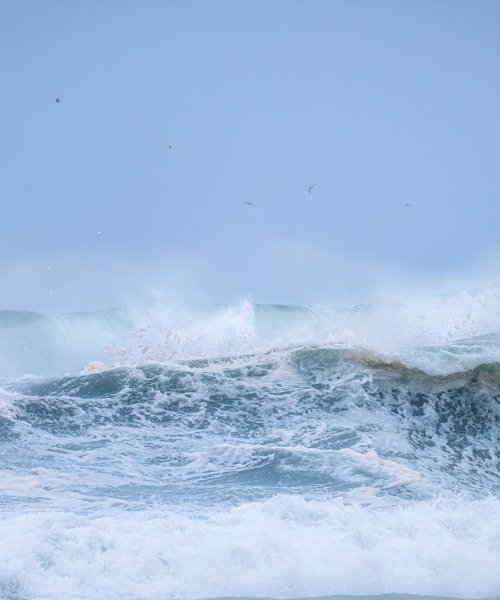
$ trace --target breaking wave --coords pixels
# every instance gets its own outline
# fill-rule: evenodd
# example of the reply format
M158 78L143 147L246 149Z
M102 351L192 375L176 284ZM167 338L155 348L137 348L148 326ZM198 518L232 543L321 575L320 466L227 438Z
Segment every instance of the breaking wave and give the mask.
M398 593L435 596L488 597L500 595L500 447L500 289L492 288L452 296L339 308L322 308L241 304L101 311L96 313L50 314L0 311L0 469L2 481L0 496L0 597L16 599L78 598L187 599L230 596L287 598Z

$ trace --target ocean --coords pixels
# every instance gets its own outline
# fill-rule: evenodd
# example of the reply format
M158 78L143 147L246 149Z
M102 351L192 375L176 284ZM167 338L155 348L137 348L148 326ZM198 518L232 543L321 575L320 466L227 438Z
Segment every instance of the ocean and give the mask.
M248 300L232 305L155 306L147 309L115 309L65 314L0 310L0 598L9 600L88 599L164 600L169 599L363 597L373 595L476 598L500 597L500 288L492 287L446 295L410 297L363 304L311 307L254 304Z

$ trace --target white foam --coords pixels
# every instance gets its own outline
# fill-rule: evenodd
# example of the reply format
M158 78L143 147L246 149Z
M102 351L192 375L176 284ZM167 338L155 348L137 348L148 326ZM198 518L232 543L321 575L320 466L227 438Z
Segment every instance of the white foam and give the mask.
M307 501L300 497L278 496L268 501L245 504L235 508L192 513L186 508L158 507L144 512L124 511L107 514L80 514L64 511L27 512L14 514L4 511L0 519L0 585L17 587L21 595L36 600L59 598L73 599L132 598L145 600L234 596L287 598L341 594L372 594L392 592L467 597L497 596L500 592L500 501L491 499L473 502L436 500L393 507L360 503Z
M374 449L369 450L365 452L360 452L351 448L344 448L339 451L339 453L349 458L362 467L379 476L382 475L389 476L392 485L397 486L403 486L416 491L423 489L427 489L429 485L422 475L406 465L390 460L381 458Z

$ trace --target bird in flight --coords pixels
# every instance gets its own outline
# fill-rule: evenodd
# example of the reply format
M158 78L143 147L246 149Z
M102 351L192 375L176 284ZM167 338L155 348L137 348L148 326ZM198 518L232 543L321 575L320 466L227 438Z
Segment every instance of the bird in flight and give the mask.
M172 149L172 145L169 145L168 148L170 151Z
M250 201L245 201L245 203L244 201L245 205L252 206L254 206L254 203Z
M412 204L410 203L406 203L405 206L405 208L411 208L412 206Z
M310 194L312 190L313 190L316 185L316 183L312 184L308 189L308 193Z
M61 103L61 99L58 97L56 97L55 102L57 103Z

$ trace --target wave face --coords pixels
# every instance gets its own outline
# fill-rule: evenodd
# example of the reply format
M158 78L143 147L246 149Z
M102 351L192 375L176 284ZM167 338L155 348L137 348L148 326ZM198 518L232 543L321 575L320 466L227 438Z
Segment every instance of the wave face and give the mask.
M500 596L500 291L491 289L456 296L338 309L242 304L56 315L0 311L0 470L0 597L14 599L93 598L162 599L170 598L359 596L390 593L474 598Z

